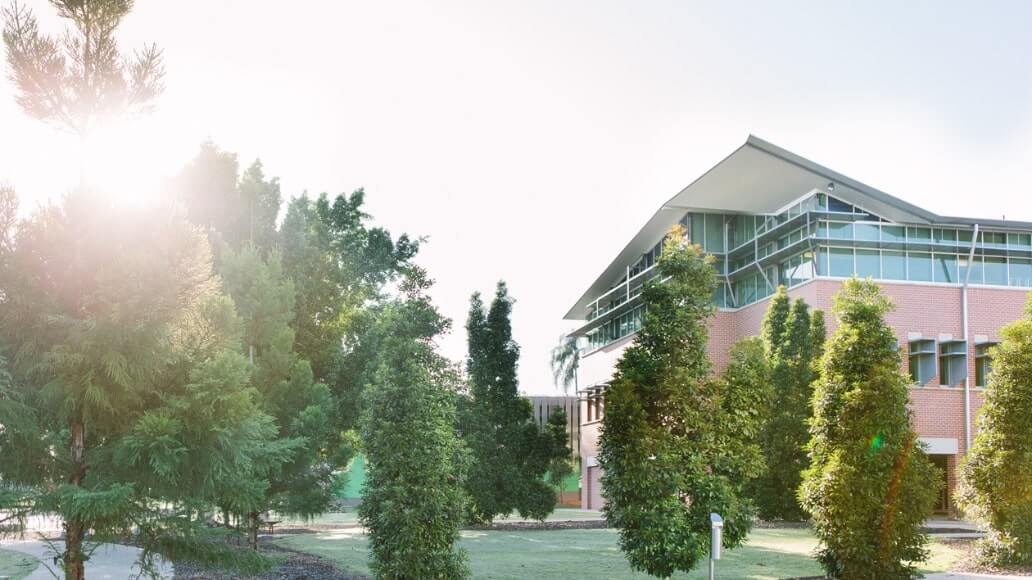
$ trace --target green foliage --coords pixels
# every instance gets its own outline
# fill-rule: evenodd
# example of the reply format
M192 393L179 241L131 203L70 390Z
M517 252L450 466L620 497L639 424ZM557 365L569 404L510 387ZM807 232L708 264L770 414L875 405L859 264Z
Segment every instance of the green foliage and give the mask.
M1024 317L1005 326L1001 331L1002 342L991 350L992 369L985 395L985 401L978 418L979 430L963 470L961 505L989 525L990 532L979 547L980 556L989 563L1008 565L1027 565L1032 563L1032 423L1028 420L1032 415L1032 295L1025 307Z
M760 441L771 412L772 390L771 371L762 339L758 337L744 339L733 345L729 353L729 363L722 376L719 391L722 428L719 434L721 448L727 451L718 460L723 463L720 468L721 472L737 474L737 479L729 481L738 495L747 495L745 491L765 472L766 464Z
M518 392L517 370L519 347L512 338L510 315L513 302L503 281L499 282L490 309L485 312L479 293L473 295L467 324L469 353L467 363L471 397L463 410L462 425L463 436L472 453L473 461L467 483L467 490L473 501L471 518L478 521L490 521L496 516L518 511L522 516L542 520L554 510L556 498L543 478L554 454L551 441L547 435L541 433L532 419L532 404Z
M712 294L717 282L711 258L703 255L700 247L685 244L683 230L676 227L669 235L658 263L659 275L646 283L642 296L647 307L643 327L619 361L615 374L607 390L599 459L603 469L602 484L607 503L604 512L610 525L620 530L620 545L633 568L661 577L692 569L708 553L710 537L709 513L718 512L725 518L724 546L732 548L740 545L751 527L752 513L749 503L738 496L742 486L757 467L755 449L743 451L741 435L732 432L735 424L752 426L752 417L726 416L736 400L753 397L736 382L729 386L709 376L711 367L706 355L707 335L706 319L713 314ZM743 360L741 366L756 370L754 365Z
M819 346L812 343L815 335L823 330L823 315L815 327L807 303L800 298L790 303L785 288L781 285L772 299L763 324L762 336L771 369L770 379L773 385L770 415L763 433L763 448L767 469L753 490L761 518L769 520L801 521L807 516L796 498L802 474L809 462L805 449L809 436L807 424L811 414L812 384L816 377L815 366L815 355Z
M545 427L546 434L549 439L552 450L552 457L548 467L548 481L563 493L563 480L574 473L572 457L572 451L569 446L569 435L567 427L568 418L565 411L561 408L555 408L550 414Z
M373 383L367 391L367 403L362 422L362 436L369 467L359 514L370 535L371 568L376 578L463 578L469 575L466 553L455 548L466 510L466 497L462 487L464 454L455 430L454 399L449 391L458 382L454 369L434 350L433 339L450 326L424 294L430 282L416 269L405 283L406 298L387 304L378 320L384 338Z
M164 74L162 53L155 45L146 46L130 55L120 54L114 32L133 6L129 0L52 0L49 4L72 26L60 39L41 33L36 17L27 7L16 2L0 11L5 22L3 37L11 76L18 90L16 101L29 116L84 136L94 127L106 120L148 110L156 96L163 91L162 79Z
M809 448L812 460L799 493L803 505L812 516L815 531L822 544L817 557L830 577L850 579L889 578L911 578L918 575L914 564L927 558L927 538L920 527L929 514L943 483L940 475L925 455L910 424L907 377L902 374L894 335L883 319L892 306L875 283L854 278L845 283L835 299L834 312L840 325L827 343L813 400L814 410Z
M9 355L10 367L0 407L18 409L19 420L7 422L0 443L0 477L6 490L22 489L21 502L35 512L56 512L66 520L64 563L70 577L81 577L82 543L87 529L99 542L155 518L153 504L196 505L228 481L239 481L253 467L270 419L259 412L246 381L246 363L236 354L238 321L228 300L219 295L206 240L178 214L165 208L124 210L108 207L81 193L68 195L63 206L45 206L19 226L3 277L4 299L0 304L0 349ZM148 538L141 538L146 552L155 548Z

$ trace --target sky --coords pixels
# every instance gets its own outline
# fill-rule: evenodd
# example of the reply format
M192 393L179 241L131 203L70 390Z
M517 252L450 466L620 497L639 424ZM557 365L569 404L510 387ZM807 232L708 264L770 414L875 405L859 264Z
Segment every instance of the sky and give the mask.
M562 320L565 312L663 202L745 141L750 133L896 196L943 215L1032 220L1032 34L1032 2L880 1L527 1L269 2L254 0L139 0L118 33L126 50L154 41L164 50L168 85L153 114L121 123L91 149L91 156L111 182L145 195L192 157L205 138L239 155L242 165L260 157L268 174L280 177L285 197L366 189L369 214L393 232L428 237L418 259L437 281L432 296L456 328L440 342L443 353L457 360L465 355L464 325L471 292L491 293L502 278L514 296L513 337L521 345L520 388L529 394L557 394L549 368L549 349L576 323ZM80 149L74 138L25 117L14 103L14 88L5 77L0 82L0 179L17 188L24 212L67 191L78 180ZM49 32L63 27L44 0L27 0Z

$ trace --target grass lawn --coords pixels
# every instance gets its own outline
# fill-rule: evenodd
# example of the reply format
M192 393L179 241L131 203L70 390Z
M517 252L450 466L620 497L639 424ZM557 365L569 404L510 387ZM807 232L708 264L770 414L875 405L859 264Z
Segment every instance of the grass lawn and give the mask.
M289 518L284 518L280 525L304 525L327 526L355 526L359 525L357 512L352 510L347 512L327 513L307 521ZM558 508L545 519L547 521L593 520L602 518L601 512L594 510L584 510L572 508ZM527 521L515 515L505 518L497 518L495 522L518 522Z
M26 577L38 567L40 563L39 560L29 555L18 552L0 548L0 577L4 576L8 576L13 580L20 580Z
M631 571L617 545L617 531L607 529L583 530L462 531L461 546L469 552L474 578L510 579L537 577L636 579L645 579L649 576ZM758 529L753 532L746 545L737 550L725 551L723 559L718 562L718 576L724 578L770 579L820 575L821 569L811 556L817 541L807 529ZM328 533L291 536L278 541L286 547L314 554L335 562L343 569L355 573L368 574L366 538L356 530L343 530ZM949 546L936 542L932 546L932 559L924 569L928 572L948 570L962 554ZM674 578L706 578L709 574L704 560L697 571Z

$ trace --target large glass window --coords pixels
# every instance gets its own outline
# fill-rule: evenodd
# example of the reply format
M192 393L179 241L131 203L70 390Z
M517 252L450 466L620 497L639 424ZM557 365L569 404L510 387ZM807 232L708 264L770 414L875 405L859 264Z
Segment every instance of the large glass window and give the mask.
M839 239L848 240L853 239L853 223L833 222L828 222L828 237L832 239Z
M901 243L906 241L905 228L902 226L896 226L884 225L881 229L881 236L882 241L900 242Z
M690 238L693 243L696 244L704 245L705 239L705 214L700 214L692 214L690 220Z
M860 249L856 249L856 275L862 278L871 277L876 279L881 278L879 251L875 250Z
M958 264L956 255L948 254L943 254L935 253L935 281L945 283L956 283L959 281L958 276Z
M978 256L974 256L969 265L971 270L970 274L967 278L968 283L973 284L984 284L984 271L982 257Z
M705 242L704 247L706 251L711 253L724 251L724 239L723 216L716 214L710 214L706 216L705 231Z
M1007 266L1006 259L1001 257L990 257L986 256L983 262L984 266L985 284L996 285L1008 285Z
M916 252L909 252L907 261L908 271L908 279L914 281L933 281L933 268L932 257L930 253Z
M906 280L906 259L905 252L884 250L882 253L882 276L884 279L897 280Z
M1032 235L1020 233L1010 233L1008 236L1008 245L1011 247L1025 249L1032 247Z
M1032 287L1032 260L1015 258L1010 258L1010 269L1009 281L1011 286Z
M915 227L908 227L907 230L908 241L913 243L918 242L931 242L931 228Z
M991 358L988 350L993 346L993 343L983 343L975 345L975 361L976 365L975 382L975 386L980 387L985 387L991 370Z
M856 240L871 241L877 241L880 239L879 234L880 229L878 224L859 222L854 224L854 235Z
M828 209L830 212L847 213L853 213L854 209L851 205L843 202L833 197L828 198L829 205Z
M831 248L830 259L830 275L834 277L848 277L852 276L854 272L853 253L853 249L843 248Z

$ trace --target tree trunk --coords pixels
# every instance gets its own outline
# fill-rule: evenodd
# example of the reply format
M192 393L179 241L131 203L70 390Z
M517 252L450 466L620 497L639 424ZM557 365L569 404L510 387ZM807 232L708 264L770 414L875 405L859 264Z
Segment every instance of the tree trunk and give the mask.
M259 512L255 511L249 513L248 518L248 546L254 551L258 552L258 539L259 517Z
M78 514L66 515L64 564L66 580L84 580L84 555L82 549L86 531L86 524ZM84 426L81 419L75 418L70 421L70 452L72 464L72 474L69 480L70 484L77 487L81 486L86 472L86 466L84 462Z

